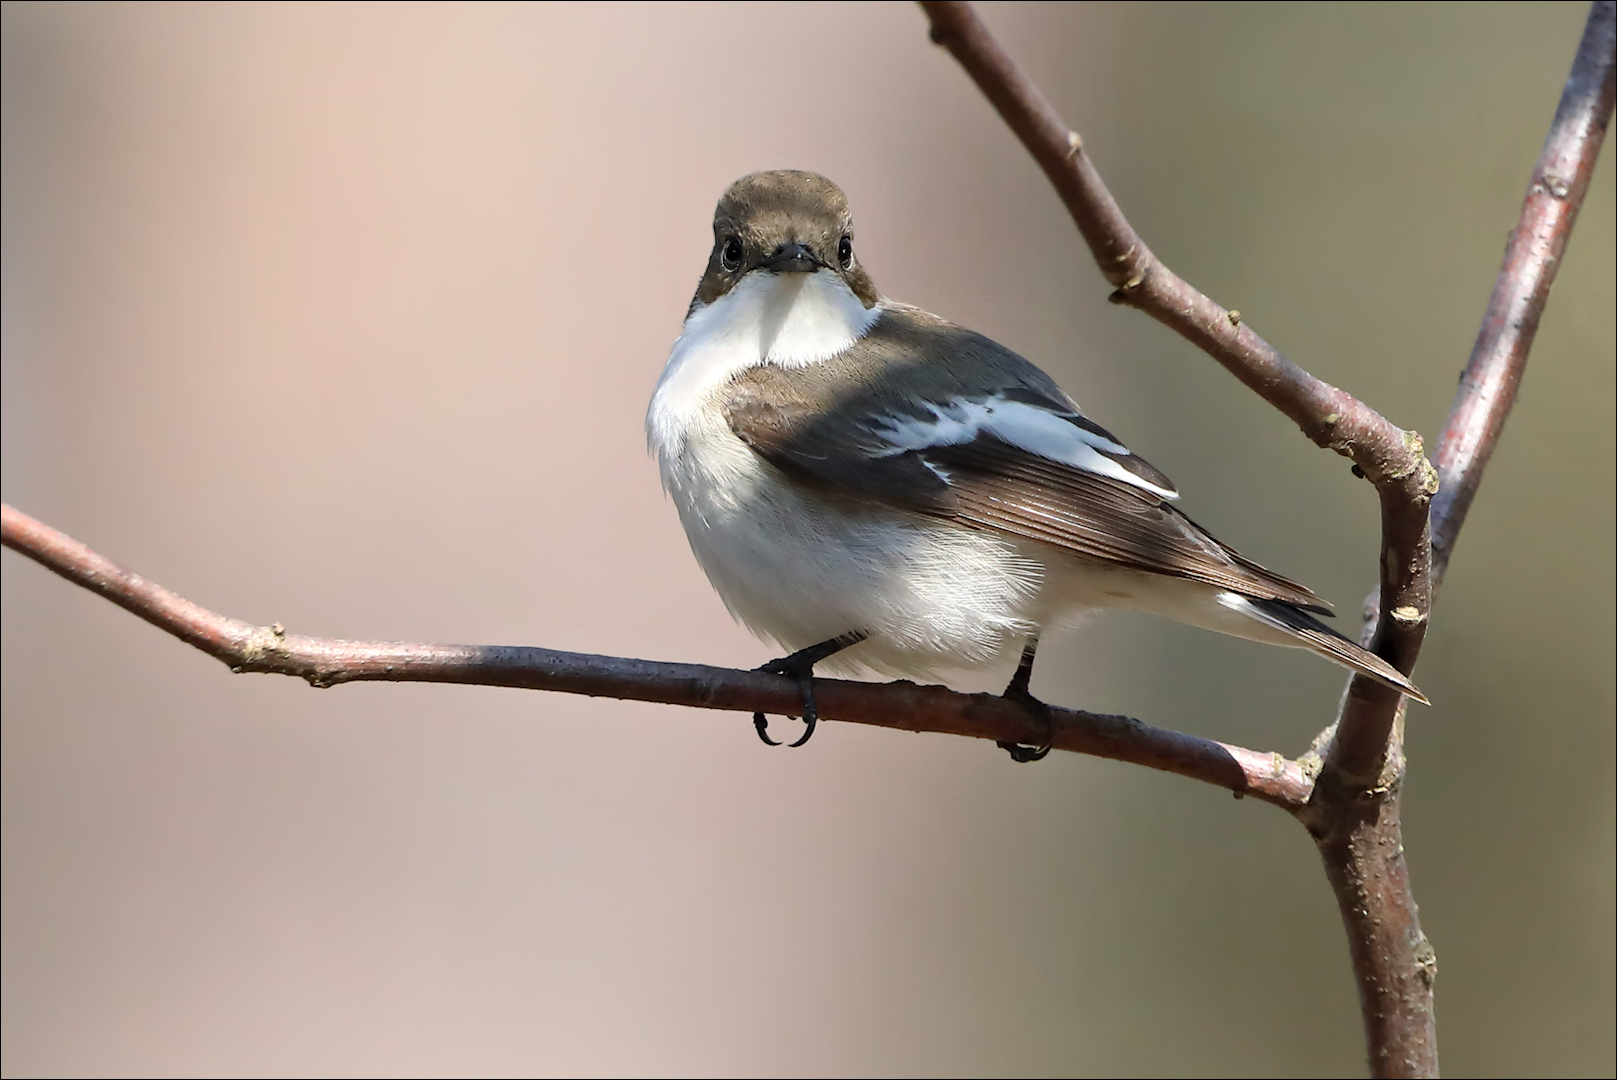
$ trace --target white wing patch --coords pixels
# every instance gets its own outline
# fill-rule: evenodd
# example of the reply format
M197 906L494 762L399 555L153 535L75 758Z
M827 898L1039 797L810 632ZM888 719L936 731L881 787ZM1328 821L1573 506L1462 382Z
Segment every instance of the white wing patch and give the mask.
M936 447L968 444L984 432L1035 456L1114 479L1169 500L1178 499L1178 492L1150 482L1127 469L1105 454L1131 455L1124 446L1077 425L1047 409L995 395L984 399L953 399L944 404L925 402L929 416L887 416L879 421L878 434L888 443L879 456L889 456Z

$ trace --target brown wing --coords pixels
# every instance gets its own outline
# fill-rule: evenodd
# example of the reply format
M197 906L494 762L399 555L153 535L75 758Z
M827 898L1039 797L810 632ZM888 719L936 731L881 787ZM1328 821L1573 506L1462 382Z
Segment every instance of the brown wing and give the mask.
M1221 543L1165 501L1117 480L1040 458L988 436L960 446L935 448L924 454L946 473L955 504L953 516L965 524L994 529L1064 548L1081 555L1155 573L1200 581L1256 598L1279 600L1322 614L1332 614L1328 605L1310 590L1261 566Z
M1331 610L1316 594L1227 548L1149 488L1172 493L1172 482L1078 412L1077 407L1044 373L1003 346L925 314L905 309L883 315L867 337L833 360L795 370L766 365L741 374L728 386L723 408L731 430L761 456L799 482L946 520L962 527L1000 531L1131 568L1207 583L1257 599L1277 600L1326 615ZM1034 453L986 431L948 433L944 418L986 398L1042 410L1050 420L1079 429L1123 474L1110 476ZM914 431L936 421L941 437L931 445L914 445ZM895 442L899 428L911 434Z

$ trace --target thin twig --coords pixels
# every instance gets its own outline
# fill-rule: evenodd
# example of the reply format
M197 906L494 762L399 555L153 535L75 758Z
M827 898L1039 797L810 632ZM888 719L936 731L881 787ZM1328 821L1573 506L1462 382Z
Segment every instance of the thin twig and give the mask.
M230 666L233 671L291 675L320 687L358 681L434 682L537 689L750 713L796 714L803 704L796 681L761 672L518 647L349 641L292 634L279 626L259 626L212 612L110 561L84 545L6 504L0 504L0 539L8 546ZM1152 726L1128 717L1049 707L1049 729L1043 715L1016 701L993 695L957 693L940 686L815 679L815 692L821 718L913 731L951 734L1000 741L1039 743L1049 732L1054 748L1132 763L1192 778L1295 810L1307 801L1313 775L1296 761Z
M1593 3L1579 48L1542 152L1534 169L1518 224L1514 227L1477 339L1454 400L1435 459L1441 486L1432 508L1434 573L1440 581L1482 476L1516 396L1520 380L1566 246L1583 201L1614 109L1614 23L1613 2Z

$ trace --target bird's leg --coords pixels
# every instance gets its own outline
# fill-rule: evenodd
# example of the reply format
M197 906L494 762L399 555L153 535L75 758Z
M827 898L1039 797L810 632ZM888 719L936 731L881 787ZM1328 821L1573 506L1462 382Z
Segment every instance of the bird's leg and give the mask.
M1053 733L1051 729L1048 707L1030 694L1029 684L1039 639L1033 637L1024 648L1016 671L1002 696L1019 702L1043 714L1046 720L1046 734L1042 746L1034 747L1010 741L997 741L996 745L1007 752L1015 762L1023 763L1041 760L1051 751Z
M863 631L852 631L769 662L756 670L795 678L801 687L803 698L803 718L806 728L802 736L789 745L794 748L804 745L814 733L817 720L817 712L812 683L814 665L823 660L865 639L868 635ZM763 742L772 746L782 745L767 735L768 720L763 712L755 712L753 722L758 735Z
M1031 700L1030 681L1038 643L1037 638L1031 638L1022 651L1018 666L1002 696L1022 700Z

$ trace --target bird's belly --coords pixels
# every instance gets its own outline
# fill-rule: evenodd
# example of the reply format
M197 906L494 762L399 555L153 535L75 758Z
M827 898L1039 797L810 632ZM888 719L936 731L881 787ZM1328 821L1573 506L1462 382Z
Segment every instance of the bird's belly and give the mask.
M679 453L664 461L665 479L696 557L730 611L756 633L793 650L856 630L870 637L843 655L844 664L892 674L924 676L992 663L1017 650L1033 631L1044 576L1041 562L1004 538L851 498L805 488L760 459L726 429L688 437Z

